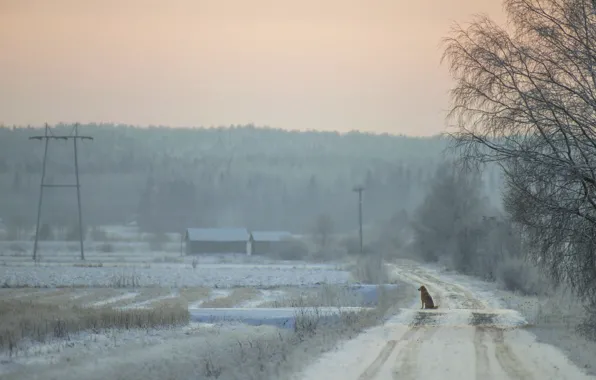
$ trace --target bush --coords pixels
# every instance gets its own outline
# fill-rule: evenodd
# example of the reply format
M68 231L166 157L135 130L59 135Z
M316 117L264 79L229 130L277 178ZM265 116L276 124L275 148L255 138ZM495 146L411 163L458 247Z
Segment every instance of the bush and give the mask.
M340 245L347 253L348 254L360 254L360 248L359 237L348 237L341 239L340 244Z
M538 269L532 266L527 262L521 259L515 258L509 258L497 264L496 273L497 280L506 290L518 292L524 295L543 295L548 293L550 289L548 282L541 278Z
M54 236L53 230L52 229L50 225L46 223L45 223L40 226L38 233L38 239L41 240L53 240Z
M79 240L81 235L78 224L72 224L68 229L65 238L68 241L75 241ZM86 231L85 227L83 227L83 233L82 231L83 240L85 239Z
M589 339L596 341L596 304L593 303L585 306L585 314L582 322L577 326L577 331Z
M100 244L98 248L99 251L105 253L113 253L115 250L113 244L106 242L104 242Z
M341 259L347 256L347 252L340 247L328 246L327 248L321 251L314 253L309 256L309 259L314 261L323 262L331 261Z
M377 254L372 254L364 257L359 257L354 268L353 267L352 273L355 279L360 282L366 284L381 284L389 282L389 275L388 270L381 255Z
M305 243L301 241L297 240L288 240L282 249L278 253L279 258L283 260L302 260L306 258L309 253L308 249Z
M91 234L92 240L97 241L104 241L108 240L107 232L99 227L94 226L91 230Z
M149 239L149 246L152 252L153 251L163 251L165 243L169 241L169 239L165 233L153 233Z

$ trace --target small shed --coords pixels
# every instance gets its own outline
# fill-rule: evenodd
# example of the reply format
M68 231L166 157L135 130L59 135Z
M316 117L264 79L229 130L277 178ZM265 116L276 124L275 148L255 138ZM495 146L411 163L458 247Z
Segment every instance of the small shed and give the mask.
M288 245L293 236L290 232L284 231L251 231L252 254L266 254L278 252Z
M246 228L188 228L185 233L184 239L186 244L186 255L197 254L226 253L237 253L246 254L250 239L250 234Z

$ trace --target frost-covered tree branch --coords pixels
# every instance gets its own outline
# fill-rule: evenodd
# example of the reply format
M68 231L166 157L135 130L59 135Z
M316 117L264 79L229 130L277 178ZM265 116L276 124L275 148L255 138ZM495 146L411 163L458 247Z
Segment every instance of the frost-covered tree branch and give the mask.
M460 151L463 164L497 163L504 171L507 186L505 205L515 221L523 225L532 244L532 257L546 267L555 280L568 282L586 299L596 302L596 12L592 0L504 0L510 23L507 30L485 17L478 17L467 27L457 26L445 40L443 60L447 62L456 84L451 93L452 106L449 116L455 127L451 135L454 149Z

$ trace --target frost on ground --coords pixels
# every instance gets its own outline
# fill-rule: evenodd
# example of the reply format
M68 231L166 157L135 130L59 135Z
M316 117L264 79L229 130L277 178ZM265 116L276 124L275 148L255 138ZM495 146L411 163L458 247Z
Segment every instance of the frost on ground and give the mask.
M570 361L590 375L596 376L596 365L593 360L596 355L596 342L588 340L576 331L576 326L581 322L583 311L581 304L566 290L560 290L550 297L544 297L524 296L501 289L497 283L487 282L474 277L460 274L439 266L430 264L414 264L424 269L425 273L431 274L445 281L463 286L476 298L482 300L490 308L504 308L516 310L529 323L523 330L534 335L536 342L551 345L561 350ZM398 266L402 268L409 268L407 261Z
M89 304L85 306L92 307L100 307L126 300L133 299L138 296L139 292L129 292L118 296L112 297L100 301L89 303L91 304ZM82 297L83 295L80 296L73 299L76 299Z
M253 308L257 307L262 306L268 303L277 302L282 299L286 297L288 291L282 290L274 290L264 289L260 291L260 296L254 299L245 301L239 304L238 307L247 308Z
M149 309L152 304L157 303L161 301L170 299L174 299L178 297L178 292L173 292L166 295L160 296L143 301L134 303L124 306L118 308L122 310L133 309Z
M234 378L250 373L253 368L240 365L239 344L253 345L254 350L243 351L255 361L266 366L266 359L258 355L272 355L271 349L290 336L288 332L281 333L272 327L227 326L226 328L210 327L184 333L180 330L170 332L156 331L155 336L148 338L144 332L129 331L125 338L120 333L116 342L105 336L95 337L105 344L106 350L98 352L96 344L89 352L76 350L66 351L51 364L27 362L18 372L4 375L6 379L90 379L132 379L181 379L215 377L215 373L234 374ZM257 352L256 342L264 342L261 353Z
M575 329L581 323L584 311L581 304L566 290L560 290L550 297L535 297L516 295L509 292L497 290L495 293L504 304L521 312L531 324L527 329L537 337L537 341L555 346L562 350L571 361L591 375L596 376L596 364L593 360L596 356L596 342L587 339Z
M480 296L488 300L494 305L502 305L507 308L519 311L529 323L525 330L535 335L537 341L554 346L562 350L571 361L580 368L584 369L588 374L596 376L596 364L593 360L596 356L596 342L587 339L575 330L581 321L584 312L582 306L568 290L562 289L549 297L524 296L500 289L497 284L486 282L476 278L451 272L437 266L425 265L431 272L438 273L444 278L463 284Z
M4 287L21 287L25 286L38 287L91 287L132 286L193 287L201 286L225 288L239 286L261 287L286 285L293 286L321 283L336 284L347 283L351 277L348 271L339 271L329 267L298 267L282 264L278 265L261 266L205 267L176 266L166 267L161 265L140 269L136 268L126 269L111 267L63 267L49 266L27 267L0 267L0 278Z
M232 291L229 289L215 289L211 290L210 295L206 298L190 304L188 308L195 308L199 307L206 302L216 300L216 299L228 297L231 293Z
M179 243L164 243L164 250L153 250L147 242L87 242L85 244L85 264L101 264L105 266L117 266L122 267L156 263L181 264L190 265L194 259L199 266L218 266L224 264L232 266L261 265L284 265L315 268L330 267L331 263L318 264L300 260L281 260L258 255L247 256L246 254L222 254L181 255ZM79 242L45 241L40 243L38 254L38 264L53 266L69 266L81 264L78 258L79 248ZM36 265L32 260L33 241L0 241L0 264L7 266L32 266ZM107 247L109 251L104 251Z
M551 345L542 344L524 327L525 319L516 310L502 310L503 305L488 284L481 284L463 276L445 274L428 267L405 261L395 266L393 273L413 285L425 285L442 306L436 310L419 310L419 306L389 319L384 325L373 328L340 346L336 350L325 354L294 378L304 380L325 380L364 379L387 380L442 379L448 380L505 379L527 379L582 380L593 379L568 360L562 352Z
M319 326L316 316L311 315L297 319L297 330L279 329L268 326L253 327L228 323L219 325L201 324L163 330L131 330L93 334L87 333L73 334L70 341L57 341L46 344L44 350L55 354L36 355L34 351L45 345L34 346L5 366L5 379L36 379L42 373L44 379L166 379L181 379L198 378L280 380L284 378L335 345L338 340L352 337L364 328L377 324L391 306L404 306L411 303L415 293L414 288L403 285L396 291L386 295L384 305L375 311L343 314L339 322L332 326ZM276 297L276 292L267 293L264 288L261 297ZM60 350L54 345L61 345Z

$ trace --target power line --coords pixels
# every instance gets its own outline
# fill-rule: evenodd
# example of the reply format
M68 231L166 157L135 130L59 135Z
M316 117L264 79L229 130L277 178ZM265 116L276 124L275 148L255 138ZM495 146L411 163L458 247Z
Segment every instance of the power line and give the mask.
M33 260L37 261L38 237L40 224L41 212L43 201L43 192L45 187L65 188L76 187L77 191L78 217L80 248L80 254L81 260L85 259L84 253L83 236L82 207L81 209L80 187L78 161L78 157L77 140L93 140L93 137L87 136L82 136L78 134L79 123L74 125L70 135L55 135L46 122L45 127L44 135L41 135L29 137L30 140L45 140L41 179L40 186L40 192L38 204L37 218L35 238L33 252ZM46 184L45 180L48 146L50 140L62 140L67 141L72 139L74 147L74 159L76 184Z

